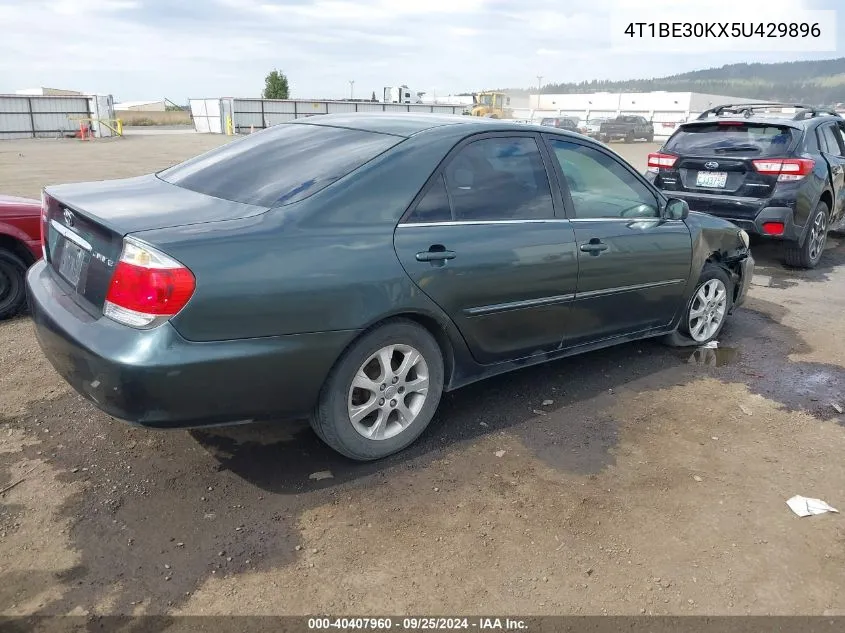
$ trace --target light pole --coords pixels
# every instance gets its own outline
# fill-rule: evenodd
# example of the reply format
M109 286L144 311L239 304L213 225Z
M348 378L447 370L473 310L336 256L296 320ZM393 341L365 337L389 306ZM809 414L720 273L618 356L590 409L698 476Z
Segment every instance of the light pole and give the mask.
M351 101L354 97L354 86L355 80L349 80L350 88L350 99Z
M537 110L541 109L540 108L540 102L541 84L543 76L539 75L537 76L538 82L538 93L537 106Z

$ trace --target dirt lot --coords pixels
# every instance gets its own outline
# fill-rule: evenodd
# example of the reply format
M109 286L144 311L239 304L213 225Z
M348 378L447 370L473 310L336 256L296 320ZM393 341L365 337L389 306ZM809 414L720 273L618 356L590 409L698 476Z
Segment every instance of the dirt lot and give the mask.
M508 613L529 614L798 614L845 613L845 524L840 514L797 519L784 502L795 493L821 498L845 511L845 419L830 404L845 403L845 248L832 238L818 271L805 272L783 269L773 248L757 248L758 272L748 303L725 328L719 352L679 352L652 341L632 344L492 379L445 396L437 417L419 443L403 454L375 464L359 465L342 459L320 444L306 424L286 422L202 431L157 432L131 428L104 415L71 391L42 358L26 316L0 325L0 489L23 480L0 497L0 612L6 614L55 613L294 614ZM44 184L134 175L159 168L225 141L222 136L173 135L98 142L38 141L0 143L0 192L36 196ZM642 168L651 145L613 146ZM327 469L334 477L315 481L310 474Z

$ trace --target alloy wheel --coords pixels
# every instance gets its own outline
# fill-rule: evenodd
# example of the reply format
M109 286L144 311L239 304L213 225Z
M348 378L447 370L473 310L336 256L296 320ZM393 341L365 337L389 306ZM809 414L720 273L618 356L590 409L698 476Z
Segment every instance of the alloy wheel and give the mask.
M813 263L820 258L825 246L827 234L827 224L826 215L823 211L819 211L816 215L813 221L808 238L809 242L810 240L808 254L810 259Z
M418 416L428 396L429 380L428 366L422 354L412 346L401 344L393 344L383 347L368 357L355 374L348 395L347 406L350 422L358 433L366 438L374 440L385 440L396 436L410 426Z
M727 291L724 283L719 279L709 279L698 288L694 296L690 307L688 324L691 337L698 342L703 342L709 339L717 332L725 317L727 309Z

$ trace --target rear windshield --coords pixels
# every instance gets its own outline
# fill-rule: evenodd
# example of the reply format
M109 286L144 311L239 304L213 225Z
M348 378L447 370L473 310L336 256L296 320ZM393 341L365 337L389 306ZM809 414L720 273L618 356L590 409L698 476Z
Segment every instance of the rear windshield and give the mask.
M769 157L783 154L790 148L797 137L798 131L790 127L773 125L746 123L713 123L692 125L680 128L678 132L670 138L665 147L668 152L681 155L733 154L739 156L746 155L758 157Z
M326 187L403 140L396 136L310 124L281 124L225 145L158 173L159 177L166 182L207 195L242 203L269 207L293 203L303 199Z

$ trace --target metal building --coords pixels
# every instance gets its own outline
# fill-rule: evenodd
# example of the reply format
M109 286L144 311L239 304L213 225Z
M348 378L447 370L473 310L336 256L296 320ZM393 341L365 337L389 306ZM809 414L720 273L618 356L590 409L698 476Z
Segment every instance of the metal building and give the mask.
M95 137L111 137L115 131L107 124L114 119L114 104L112 95L51 96L17 95L0 95L0 139L43 138L58 138L69 135L79 130L81 122L89 126Z
M691 92L677 92L656 91L640 93L613 93L607 92L560 94L529 94L527 107L515 111L514 117L535 120L545 117L568 116L584 121L599 118L611 118L621 115L640 115L654 123L656 135L666 136L672 133L679 123L694 118L706 109L725 103L755 103L759 100Z
M272 126L299 118L324 114L362 112L410 112L419 113L462 114L465 107L459 104L449 105L417 104L397 104L367 101L293 100L274 100L255 98L244 99L236 98L189 99L194 126L197 132L206 133L243 133ZM227 128L230 119L232 130Z

